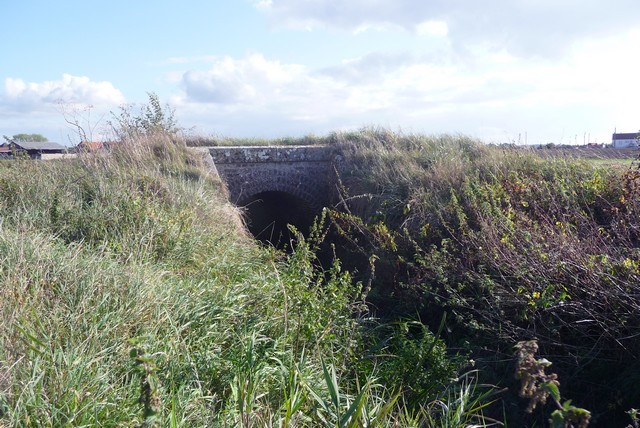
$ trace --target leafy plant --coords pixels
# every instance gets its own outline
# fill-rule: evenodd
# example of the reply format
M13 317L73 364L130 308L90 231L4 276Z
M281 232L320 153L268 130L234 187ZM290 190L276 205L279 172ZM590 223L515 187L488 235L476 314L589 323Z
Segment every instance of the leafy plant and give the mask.
M175 118L175 111L168 104L163 106L157 94L150 92L148 94L148 103L137 106L135 105L126 105L121 107L118 113L111 112L112 119L108 124L118 140L133 139L163 134L175 135L180 129Z
M586 428L589 424L591 414L588 410L574 406L569 399L562 402L560 394L558 378L556 374L547 374L546 370L552 363L545 359L536 359L535 355L539 349L536 340L518 342L515 346L517 358L516 379L520 380L521 385L519 393L520 397L527 398L529 402L526 411L530 414L538 404L545 404L550 396L556 408L551 414L549 422L552 428Z

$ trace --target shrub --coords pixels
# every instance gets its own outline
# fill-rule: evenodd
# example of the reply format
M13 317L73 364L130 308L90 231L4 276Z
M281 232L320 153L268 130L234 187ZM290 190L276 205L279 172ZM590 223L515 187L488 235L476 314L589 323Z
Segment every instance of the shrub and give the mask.
M363 281L373 281L368 301L377 315L394 319L418 314L434 331L445 311L449 316L443 337L449 346L467 348L487 373L495 372L494 382L506 377L499 361L509 355L511 345L523 338L537 337L541 350L553 357L569 394L594 410L593 419L629 408L640 398L640 388L630 387L628 370L640 356L638 333L640 301L636 291L640 279L637 217L640 198L637 172L601 167L580 159L554 158L543 159L527 149L491 147L464 137L431 137L397 134L377 129L366 129L359 132L332 135L332 142L343 149L345 170L342 174L342 196L336 210L330 213L341 258L354 263Z

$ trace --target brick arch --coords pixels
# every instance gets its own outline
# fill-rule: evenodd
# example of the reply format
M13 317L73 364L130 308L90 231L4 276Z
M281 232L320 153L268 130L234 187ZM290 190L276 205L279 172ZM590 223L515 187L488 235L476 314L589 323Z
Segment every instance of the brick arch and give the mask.
M282 192L296 197L305 202L316 211L329 204L335 152L331 147L321 146L257 146L249 147L237 146L235 147L210 147L205 149L209 154L210 168L216 172L227 186L230 202L240 205L254 196L269 191Z
M229 175L226 181L230 195L230 201L240 205L258 194L271 191L283 192L294 196L302 200L315 210L319 210L328 203L328 186L326 174L305 170L297 171L285 170L274 167L269 168L263 167L252 171L245 171L241 174Z

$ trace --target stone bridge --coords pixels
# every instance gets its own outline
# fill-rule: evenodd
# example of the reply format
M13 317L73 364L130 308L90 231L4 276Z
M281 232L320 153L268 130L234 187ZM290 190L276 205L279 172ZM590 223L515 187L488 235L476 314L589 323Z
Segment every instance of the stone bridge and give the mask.
M334 162L337 157L334 149L326 146L244 146L226 147L207 147L213 161L212 166L228 187L230 201L240 207L244 208L249 228L254 235L262 240L272 242L286 240L287 224L292 224L302 231L308 228L315 215L324 207L330 203L334 180Z

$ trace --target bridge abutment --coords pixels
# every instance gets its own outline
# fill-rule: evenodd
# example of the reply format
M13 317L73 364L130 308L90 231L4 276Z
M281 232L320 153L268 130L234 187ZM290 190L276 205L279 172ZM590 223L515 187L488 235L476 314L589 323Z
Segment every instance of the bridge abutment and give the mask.
M230 201L240 207L244 207L249 228L256 237L274 243L275 239L281 240L287 233L286 224L292 224L302 231L308 228L313 218L321 209L329 204L334 185L334 163L335 153L332 148L324 146L253 146L237 147L207 147L213 161L212 167L226 184Z
M288 193L302 199L314 208L319 209L327 205L332 181L334 152L331 148L323 146L253 147L212 147L208 148L220 178L227 184L230 195L230 202L240 205L257 194L269 191L278 191Z

